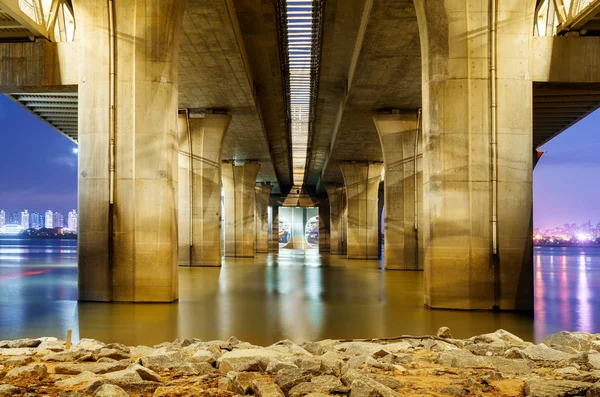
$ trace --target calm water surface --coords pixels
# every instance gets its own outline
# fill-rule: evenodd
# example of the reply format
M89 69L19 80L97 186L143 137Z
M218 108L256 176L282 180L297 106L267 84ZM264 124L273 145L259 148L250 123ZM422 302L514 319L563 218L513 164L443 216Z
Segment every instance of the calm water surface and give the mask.
M184 337L196 337L204 339L227 338L232 335L257 344L268 344L286 338L299 342L327 338L357 338L393 336L403 334L432 334L442 325L448 325L456 337L466 337L503 328L530 340L538 340L561 329L600 332L600 296L595 292L600 285L600 249L566 248L536 248L534 254L536 317L511 313L471 312L428 310L422 306L422 272L381 271L379 261L351 261L328 255L320 256L314 251L282 251L279 255L259 256L253 260L229 259L222 268L180 268L180 302L173 304L110 304L77 302L76 242L67 240L27 240L0 238L0 339L23 337L55 336L64 338L67 329L72 329L75 338L85 337L131 344L152 344Z

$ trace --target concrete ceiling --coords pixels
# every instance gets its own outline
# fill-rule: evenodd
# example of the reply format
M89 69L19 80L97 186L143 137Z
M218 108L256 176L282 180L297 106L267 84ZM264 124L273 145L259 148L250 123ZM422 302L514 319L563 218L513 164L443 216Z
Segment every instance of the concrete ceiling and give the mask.
M421 104L421 63L419 34L415 9L412 0L344 1L327 1L322 65L323 73L317 113L317 127L311 160L309 183L317 185L322 192L325 183L343 183L338 162L352 160L383 161L380 143L373 121L373 114L381 110L398 109L417 111ZM330 138L328 146L326 137Z

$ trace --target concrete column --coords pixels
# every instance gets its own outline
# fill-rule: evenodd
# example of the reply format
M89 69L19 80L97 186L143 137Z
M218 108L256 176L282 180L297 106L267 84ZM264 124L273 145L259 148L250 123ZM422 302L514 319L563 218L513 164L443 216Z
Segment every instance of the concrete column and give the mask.
M155 1L115 2L115 57L111 57L109 41L109 17L108 2L104 0L74 0L79 39L79 107L79 299L93 301L171 302L178 298L177 255L177 133L178 53L184 3L176 0ZM111 117L110 59L115 59L114 124ZM111 145L114 149L114 178L112 178L110 159ZM114 183L113 204L110 195L111 179ZM114 141L112 146L110 132L114 125Z
M423 230L425 245L425 305L435 308L471 309L533 310L532 233L530 223L532 207L532 85L530 78L530 52L536 0L497 1L496 50L491 57L491 2L476 0L415 0L421 38L423 68L424 210ZM494 221L492 214L495 205L497 209L497 256L493 251ZM496 79L492 79L493 69L497 70ZM492 59L496 59L496 67L492 68ZM497 143L494 151L493 136Z
M275 253L279 252L279 207L274 205L271 209L272 218L271 216L271 229L269 239L269 252L273 252Z
M255 220L256 224L255 233L255 251L259 253L265 253L269 252L269 225L268 212L270 195L273 187L270 183L266 183L255 187Z
M329 184L325 186L328 196L330 215L330 253L336 255L341 255L346 253L345 247L344 230L345 226L344 217L344 211L346 207L345 187Z
M331 228L330 223L330 206L328 201L324 201L326 202L320 204L318 208L319 212L319 251L325 253L330 252L331 246L330 232Z
M416 270L423 269L419 264L418 231L415 227L415 220L422 220L422 160L418 158L422 153L422 147L421 142L417 142L417 153L415 153L415 140L417 136L418 120L416 111L411 113L375 115L374 120L381 142L384 160L385 177L384 190L385 213L384 220L384 264L386 269ZM415 219L415 186L417 187L417 216ZM415 156L417 156L417 184L415 184Z
M348 235L347 252L348 259L378 259L379 255L378 239L378 193L383 163L349 162L340 163L346 189L347 215L347 231Z
M230 257L254 257L255 241L255 223L254 219L255 207L255 187L257 175L260 167L259 163L246 161L244 165L237 166L231 161L224 161L222 165L222 175L224 191L225 225L225 256Z
M179 265L188 266L220 266L222 253L221 244L221 165L220 161L221 143L231 121L231 116L218 114L206 114L201 117L187 116L183 113L179 118L179 231Z

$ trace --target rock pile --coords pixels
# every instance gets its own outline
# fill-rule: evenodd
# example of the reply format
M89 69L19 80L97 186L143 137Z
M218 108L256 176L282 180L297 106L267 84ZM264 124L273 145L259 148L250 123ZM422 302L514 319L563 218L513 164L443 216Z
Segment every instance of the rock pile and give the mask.
M251 395L262 397L323 397L327 396L380 397L429 395L438 396L523 396L544 397L573 396L600 397L600 334L562 332L552 335L537 345L527 342L504 330L463 340L453 339L449 329L444 327L435 336L415 337L407 336L383 340L326 340L298 345L286 339L265 348L231 338L226 341L177 340L152 347L141 346L131 347L116 343L107 344L86 338L69 349L56 338L24 339L0 342L0 396L74 396L114 397L125 396L185 397L190 396L221 397Z

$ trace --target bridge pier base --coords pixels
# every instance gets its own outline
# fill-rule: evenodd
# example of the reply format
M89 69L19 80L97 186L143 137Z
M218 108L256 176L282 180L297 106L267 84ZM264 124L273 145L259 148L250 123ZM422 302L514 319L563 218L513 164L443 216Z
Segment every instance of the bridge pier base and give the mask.
M218 114L206 114L198 118L183 114L179 118L179 260L179 264L185 266L221 266L222 249L221 242L221 143L231 121L231 116ZM190 174L190 165L193 169ZM193 179L190 184L190 175ZM189 146L191 141L191 152Z
M225 225L224 252L226 257L238 257L253 258L255 250L255 186L260 164L256 162L246 161L244 165L234 165L233 161L224 161L222 165L222 174L224 191Z
M269 226L268 211L271 192L273 188L273 185L266 183L255 187L255 220L256 224L255 247L255 252L260 253L269 253Z
M422 181L422 162L418 157L415 163L415 156L422 153L422 144L420 136L416 146L417 152L415 154L415 142L418 132L418 121L416 112L411 113L375 115L374 120L381 142L384 161L385 175L384 192L385 198L384 241L384 265L386 269L413 270L423 269L422 236L415 227L415 220L422 224L422 202L423 198ZM417 207L415 205L415 172L417 173L416 188ZM415 218L415 208L417 213Z
M170 302L178 299L177 243L177 129L178 49L184 5L175 0L115 3L114 48L110 45L108 1L100 0L73 0L81 43L79 47L79 219L79 300L91 301ZM110 67L113 63L115 67L113 76ZM111 76L116 79L113 86Z
M347 259L379 259L379 226L378 195L383 163L341 162L340 166L343 175L346 192L347 210L347 228L348 232L347 251Z
M345 190L343 186L339 186L329 184L325 186L328 195L330 223L330 254L337 255L341 255L346 254L346 245L345 232L346 222L344 222L346 203Z
M431 308L523 310L528 311L533 309L533 268L531 216L532 209L532 84L530 76L531 26L535 2L496 2L498 8L494 14L488 7L492 2L447 0L440 2L420 0L415 2L422 40L423 78L424 184L424 211L423 230L425 245L425 304Z

